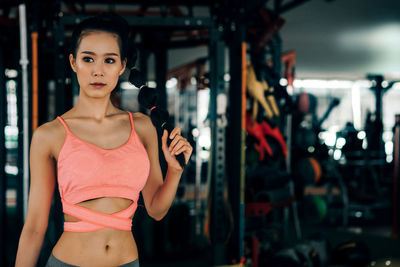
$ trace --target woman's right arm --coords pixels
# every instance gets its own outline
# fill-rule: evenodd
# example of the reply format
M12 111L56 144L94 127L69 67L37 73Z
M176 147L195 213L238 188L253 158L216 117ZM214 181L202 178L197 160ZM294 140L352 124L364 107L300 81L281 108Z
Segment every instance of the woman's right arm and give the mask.
M15 266L18 267L36 266L37 261L42 247L43 241L48 225L48 219L55 186L55 162L52 156L51 149L52 145L52 130L48 123L40 127L34 132L31 143L30 152L30 169L31 173L30 180L30 187L28 205L27 216L20 236Z

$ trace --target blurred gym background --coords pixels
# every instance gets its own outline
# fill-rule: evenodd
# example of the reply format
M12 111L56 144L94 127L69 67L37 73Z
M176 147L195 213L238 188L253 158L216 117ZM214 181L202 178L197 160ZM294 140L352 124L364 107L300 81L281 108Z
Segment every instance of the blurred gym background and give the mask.
M183 1L141 0L89 1L61 0L0 0L0 127L0 181L0 266L14 266L19 236L24 222L29 188L28 150L32 132L40 125L65 112L75 103L80 89L67 61L68 52L73 26L86 17L106 11L113 11L127 19L139 54L137 66L144 74L148 84L157 88L161 97L159 105L167 108L173 125L182 127L183 134L192 142L194 152L180 183L177 195L169 214L160 222L151 221L144 209L138 209L133 220L133 232L138 244L142 266L309 266L400 266L400 243L399 238L400 216L399 136L400 132L400 0L214 0ZM47 232L38 265L43 266L63 229L63 219L60 201L55 193ZM118 84L118 93L112 101L121 108L135 112L142 110L137 101L138 89L127 82L128 71Z

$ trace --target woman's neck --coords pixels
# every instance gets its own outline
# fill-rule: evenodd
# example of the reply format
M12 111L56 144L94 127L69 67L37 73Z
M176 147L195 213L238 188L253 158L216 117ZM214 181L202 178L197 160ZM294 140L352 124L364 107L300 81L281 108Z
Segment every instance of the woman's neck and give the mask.
M80 94L78 101L74 107L75 114L79 116L90 117L94 118L97 120L101 120L107 116L112 115L110 114L115 114L118 110L112 103L109 97L103 98L92 98L82 97Z

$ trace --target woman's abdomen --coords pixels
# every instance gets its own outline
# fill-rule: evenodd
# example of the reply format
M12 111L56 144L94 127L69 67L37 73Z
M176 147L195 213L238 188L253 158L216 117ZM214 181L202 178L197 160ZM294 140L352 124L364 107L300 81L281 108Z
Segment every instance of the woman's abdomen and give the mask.
M132 261L138 258L137 246L131 231L126 231L110 228L105 228L100 230L89 232L64 232L53 249L53 254L56 258L69 264L81 266L118 266ZM101 198L82 202L77 205L101 212L111 214L119 211L124 208L128 207L132 202L131 200L116 198ZM66 214L65 221L74 222L80 220Z

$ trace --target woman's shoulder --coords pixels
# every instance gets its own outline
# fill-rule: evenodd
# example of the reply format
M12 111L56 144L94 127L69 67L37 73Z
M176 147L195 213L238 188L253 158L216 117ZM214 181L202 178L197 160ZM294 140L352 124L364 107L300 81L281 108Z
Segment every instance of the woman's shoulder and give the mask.
M62 124L57 120L59 119L54 119L54 120L47 122L39 126L34 132L33 136L36 136L42 138L51 139L61 133L62 133L62 128L63 128Z
M62 143L65 135L62 124L56 119L53 120L45 123L41 125L33 132L32 139L32 146L36 147L40 149L46 149L50 151L51 151L54 146L60 143Z
M137 130L141 130L136 128L148 128L154 125L152 124L151 119L148 115L147 115L140 112L134 112L136 113L132 113L132 116L135 124L135 129Z
M149 116L140 112L134 112L136 113L132 113L133 121L134 119L135 130L142 140L142 141L147 142L149 141L149 137L150 139L156 131L154 126Z

